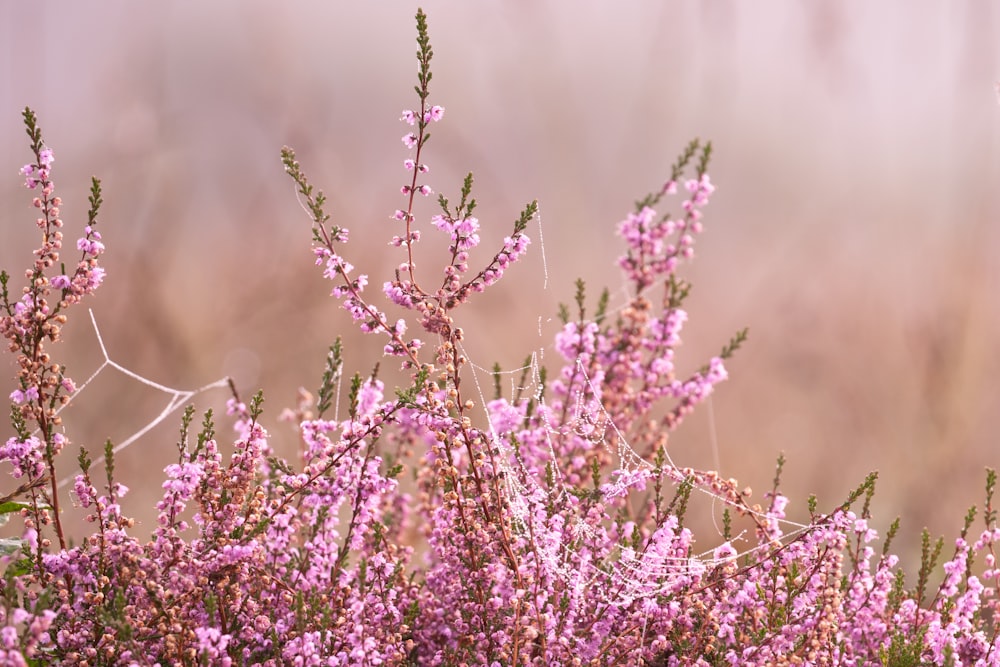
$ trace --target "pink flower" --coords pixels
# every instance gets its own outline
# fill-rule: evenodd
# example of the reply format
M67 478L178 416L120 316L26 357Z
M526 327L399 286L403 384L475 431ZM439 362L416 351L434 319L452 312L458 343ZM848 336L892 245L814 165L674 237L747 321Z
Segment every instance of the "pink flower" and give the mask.
M23 391L19 389L12 392L9 397L11 401L18 405L21 405L28 402L36 401L39 397L39 392L37 387L32 386Z
M96 256L102 253L105 249L103 243L94 239L95 238L82 237L77 242L77 248L90 255Z
M444 108L440 106L435 105L430 108L425 114L424 118L425 122L438 121L442 119L444 112Z

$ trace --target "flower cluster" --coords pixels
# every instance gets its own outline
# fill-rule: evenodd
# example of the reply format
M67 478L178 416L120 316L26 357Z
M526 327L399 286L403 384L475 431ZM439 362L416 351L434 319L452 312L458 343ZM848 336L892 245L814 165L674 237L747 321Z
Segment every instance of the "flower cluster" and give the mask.
M324 195L310 184L290 148L282 161L313 221L315 262L358 328L384 341L384 354L399 358L409 379L390 393L375 370L352 377L345 402L335 405L343 377L342 344L333 344L317 396L301 390L297 409L281 414L298 425L299 459L276 458L262 420L262 395L227 402L235 437L221 438L210 410L195 429L193 407L185 412L173 462L166 467L153 535L141 536L121 505L128 488L115 478L113 445L104 447L104 483L97 481L90 456L81 450L69 498L85 512L93 532L71 547L63 535L57 469L68 443L57 413L76 387L47 351L66 321L64 311L101 284L103 243L95 228L100 192L96 179L75 271L59 264L62 225L51 179L52 152L43 145L33 112L24 111L35 162L21 169L29 188L38 189L42 241L21 296L11 298L4 273L2 331L18 361L18 389L11 394L13 435L0 449L19 485L0 503L0 513L23 517L23 536L2 548L4 586L0 591L0 663L12 665L553 665L998 665L1000 658L995 472L989 471L982 529L974 534L971 510L936 589L929 584L944 544L926 541L916 585L910 588L889 546L899 526L893 523L878 553L869 521L875 474L827 514L810 498L807 525L786 522L789 501L778 489L782 460L764 506L750 503L750 491L713 471L678 467L667 454L670 434L727 376L725 363L747 337L741 331L700 369L681 374L675 354L688 315L682 306L690 288L676 273L692 252L713 187L707 173L710 146L692 141L661 188L643 199L618 227L626 248L619 262L631 290L612 313L606 290L590 307L584 283L578 280L574 311L562 306L555 373L534 365L509 395L498 380L491 400L473 390L455 311L495 282L525 254L536 204L527 204L498 250L484 256L470 173L455 204L442 195L428 225L448 236L443 277L417 272L417 194L431 195L423 151L443 108L429 103L431 51L424 12L417 12L419 108L405 112L408 182L400 189L408 204L393 214L391 246L407 255L377 295L365 291L370 280L347 260L348 230L331 223ZM707 492L722 510L722 535L706 551L685 519L693 492ZM676 214L664 212L682 190Z
M27 164L21 168L20 173L25 176L25 184L27 188L34 189L41 183L48 183L51 165L54 161L54 156L51 149L46 148L39 151L37 155L37 164Z

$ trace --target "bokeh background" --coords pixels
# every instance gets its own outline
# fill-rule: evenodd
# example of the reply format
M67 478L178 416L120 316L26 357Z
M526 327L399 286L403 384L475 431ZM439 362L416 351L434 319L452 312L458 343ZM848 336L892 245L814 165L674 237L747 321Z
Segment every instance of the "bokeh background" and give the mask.
M430 185L454 195L466 170L475 171L486 250L500 242L526 201L540 200L542 227L531 226L532 252L488 297L467 307L464 321L474 362L514 368L532 351L547 352L558 302L571 302L575 277L618 291L616 224L639 197L660 186L677 154L693 136L715 142L711 175L718 188L687 276L695 285L681 360L693 371L745 325L751 338L730 365L731 380L674 435L670 453L680 465L715 466L761 493L770 485L776 457L783 451L790 518L802 518L809 492L831 508L872 469L880 472L876 525L903 516L900 549L911 556L922 527L953 537L968 506L981 501L985 466L1000 466L1000 244L997 185L1000 174L1000 31L995 3L739 2L426 2L434 51L432 100L448 110L429 145ZM357 336L311 260L309 223L278 160L280 147L292 145L311 179L329 194L331 213L353 233L348 257L379 286L402 257L385 246L404 173L399 110L414 106L414 2L239 2L0 4L0 165L1 265L19 279L35 245L34 212L16 171L29 157L19 111L32 105L56 157L54 173L71 239L82 225L90 174L103 179L107 283L90 302L113 360L165 385L188 390L232 374L245 395L265 389L267 417L278 450L294 452L295 433L275 416L294 401L297 386L316 387L327 347L338 334L346 338L349 373L368 370L379 357L380 342ZM158 415L170 398L109 369L64 413L74 441L97 450L107 437L119 443ZM133 488L126 508L153 530L151 507L177 437L179 411L119 455L119 476ZM81 381L103 361L85 310L78 308L57 355ZM199 409L222 406L226 394L216 389L195 398ZM429 235L420 267L434 266ZM7 358L3 393L13 387Z

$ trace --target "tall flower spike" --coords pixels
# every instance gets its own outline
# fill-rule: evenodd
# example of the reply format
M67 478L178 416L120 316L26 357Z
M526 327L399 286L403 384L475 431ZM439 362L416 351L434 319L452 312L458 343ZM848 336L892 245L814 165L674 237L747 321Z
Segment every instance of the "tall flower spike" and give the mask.
M65 310L98 288L104 279L104 269L98 265L98 259L105 249L96 226L98 210L102 202L100 184L96 178L92 179L88 218L83 237L76 243L81 255L74 270L69 272L63 262L63 221L60 216L61 199L55 193L55 185L52 179L53 151L45 145L35 112L26 107L22 114L34 161L21 169L27 187L39 191L31 203L40 213L35 224L41 232L41 244L34 252L34 264L24 273L29 283L22 289L20 298L12 302L8 287L9 275L0 271L2 308L0 331L17 357L19 388L9 396L15 405L15 427L20 436L8 440L3 457L13 462L17 471L30 477L25 490L39 503L41 498L36 481L46 479L50 486L49 501L37 505L33 520L37 526L53 525L60 545L65 547L55 460L68 441L61 430L60 410L75 389L73 381L65 375L65 368L52 360L46 344L59 341L66 319ZM47 514L50 502L53 513L51 519Z

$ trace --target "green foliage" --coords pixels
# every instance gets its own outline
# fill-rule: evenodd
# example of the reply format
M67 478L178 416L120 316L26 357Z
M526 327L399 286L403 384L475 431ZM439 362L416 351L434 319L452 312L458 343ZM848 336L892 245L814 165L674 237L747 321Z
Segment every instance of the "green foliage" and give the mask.
M352 420L356 419L359 401L359 393L363 383L362 377L359 373L355 373L351 380L351 384L348 396L349 410L349 415Z
M706 172L711 157L711 142L702 147L700 139L693 139L686 147L671 168L671 175L669 181L675 183L680 179L691 160L697 155L699 159L697 173L699 177ZM636 212L641 211L644 207L655 207L666 193L666 189L662 189L657 193L651 193L634 204Z
M539 385L538 400L543 400L545 396L545 391L547 384L547 368L544 366L540 366L538 370L538 383Z
M522 372L519 379L512 402L517 403L521 398L524 390L528 385L529 376L532 366L532 358L529 354L522 363Z
M197 454L209 440L215 439L215 430L214 426L213 413L212 409L208 409L204 414L202 426L197 438L197 444L194 453Z
M449 207L449 200L443 195L439 195L438 200L439 205L448 219L455 220L465 219L470 216L478 204L475 199L470 197L473 183L473 175L470 171L464 179L461 191L461 200L453 213Z
M894 612L898 612L902 603L907 597L905 587L905 573L901 570L897 570L894 575L892 587L887 598L887 607Z
M665 518L666 514L662 506L664 501L663 494L663 488L664 476L666 471L665 466L667 460L665 447L661 446L656 449L653 458L654 489L653 502L656 511L655 520L656 525L660 525Z
M711 142L706 142L701 152L696 170L696 173L699 179L707 172L711 157L712 151L712 146Z
M974 504L968 510L964 519L963 527L960 533L961 538L965 539L971 526L974 521L977 512L977 508Z
M494 386L494 392L493 396L494 400L500 399L502 395L501 377L502 369L499 362L494 362L491 373Z
M96 223L99 210L103 202L101 187L101 182L97 177L92 177L90 194L88 198L89 205L88 214L88 225L92 226Z
M861 496L871 492L877 480L878 476L878 472L872 472L867 475L865 480L849 494L848 498L841 504L840 508L845 511Z
M578 312L578 322L583 323L586 315L585 304L585 293L586 295L585 283L582 278L578 278L575 282L576 289L575 294L575 300Z
M683 527L685 517L691 494L694 488L693 479L689 477L683 480L678 486L674 497L666 509L666 515L676 515L678 522L678 528Z
M883 544L882 553L883 557L889 554L889 550L892 542L896 536L900 527L900 517L896 517L888 530Z
M568 308L565 304L561 303L558 306L558 311L557 315L561 323L564 325L568 324L570 317Z
M591 483L593 484L594 490L595 492L599 491L603 477L600 463L596 457L590 460Z
M108 487L113 496L114 494L114 472L115 468L114 449L112 441L110 439L105 441L104 452L104 465L107 479Z
M83 474L88 474L92 464L89 454L85 448L81 447L77 458L80 469Z
M30 435L25 419L22 413L16 405L11 404L10 413L10 419L14 430L19 440L23 441L28 439Z
M429 84L432 78L432 73L430 69L430 64L433 54L429 38L426 13L419 7L416 16L418 52L417 57L419 67L418 76L419 85L414 88L420 99L422 104L426 103L429 92ZM421 115L420 122L424 122Z
M326 197L322 190L315 190L308 180L295 157L294 151L288 147L284 147L281 151L281 159L286 171L296 184L298 194L304 198L304 205L310 213L313 223L313 238L315 242L325 247L332 247L333 243L346 238L346 230L336 225L327 230L325 224L330 218L324 208Z
M33 153L37 154L42 150L43 146L41 131L37 124L37 117L33 110L27 107L22 112L25 129L30 141L30 146Z
M741 346L747 340L749 328L744 328L737 333L721 351L719 355L720 359L725 360L731 357ZM704 374L710 370L710 366L706 364L699 368L699 373Z
M396 395L402 407L419 407L416 402L417 396L423 391L428 379L430 372L430 367L425 365L414 375L412 384L405 389L399 388L396 389Z
M860 516L866 520L871 518L871 502L874 495L875 487L873 484L865 489L863 506Z
M0 299L2 299L2 305L9 316L12 312L9 297L8 285L10 277L8 273L3 269L0 273Z
M771 493L772 499L778 495L779 491L781 477L786 460L783 453L779 453L776 463L775 474L772 480L772 488Z
M326 359L326 363L320 386L317 393L317 416L321 418L331 406L336 388L342 376L344 363L342 339L338 336L334 343L329 349Z
M537 200L532 200L522 211L515 223L514 228L514 234L520 234L526 229L528 222L536 216L538 211L538 205Z
M605 287L602 291L599 298L594 318L595 323L599 326L602 325L605 319L610 297L610 291Z
M574 283L575 287L574 299L577 309L577 322L582 324L587 320L586 301L586 284L582 278L577 278ZM610 293L608 289L604 288L599 296L593 320L598 326L602 325L606 317L610 298ZM571 315L567 304L559 303L557 316L563 325L567 324L570 320Z
M666 285L665 300L667 309L673 310L681 307L685 299L689 296L691 288L691 284L678 278L672 273L668 278Z
M187 448L190 429L195 412L195 407L191 405L186 406L182 415L180 433L177 443L178 455L178 461L181 461Z
M926 632L925 627L921 627L918 636L898 631L893 633L890 646L879 650L879 663L889 667L922 667L929 664L923 661L921 657L924 649L924 636Z
M747 339L749 330L749 329L745 328L737 332L737 333L722 350L720 353L720 358L724 360L730 358L741 346Z
M262 413L263 411L263 407L264 398L263 393L260 389L251 399L249 410L249 414L251 419L256 422Z
M943 538L939 538L932 549L930 542L930 533L926 528L922 531L921 564L918 574L918 581L913 596L919 605L923 606L926 594L927 587L930 576L937 564L943 547L944 542Z
M991 529L997 522L997 511L993 504L993 500L997 479L997 473L995 469L987 468L986 497L984 507L984 521L987 529Z

